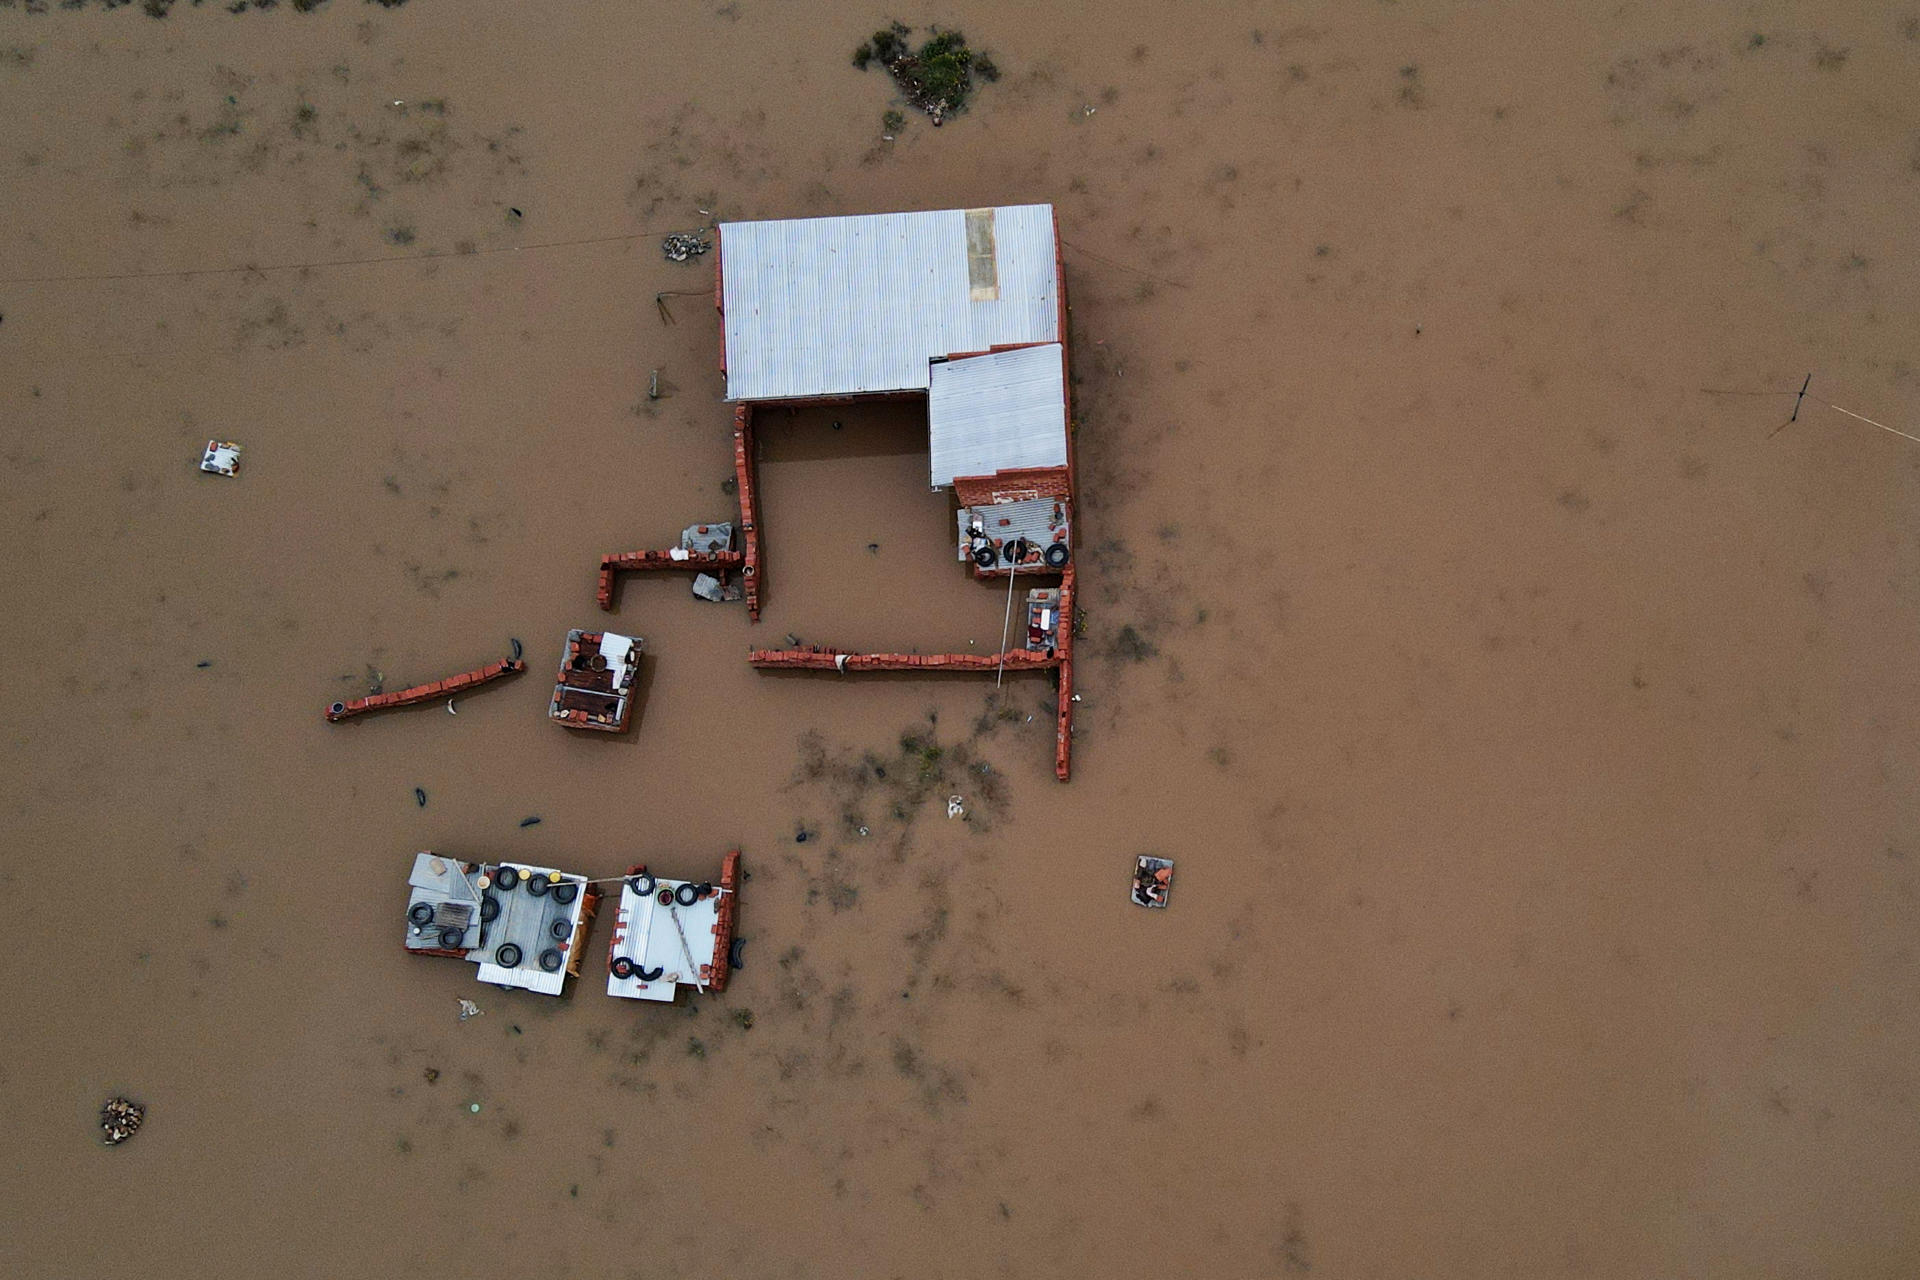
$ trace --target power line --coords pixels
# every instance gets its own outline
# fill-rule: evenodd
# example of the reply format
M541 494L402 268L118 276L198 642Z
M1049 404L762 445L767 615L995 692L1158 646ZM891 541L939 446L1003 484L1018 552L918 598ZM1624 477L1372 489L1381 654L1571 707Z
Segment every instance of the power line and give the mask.
M426 251L420 253L262 265L256 264L178 270L33 276L0 278L0 285L106 282L152 279L184 279L199 276L233 275L427 261L623 242L670 234L661 230L483 248Z

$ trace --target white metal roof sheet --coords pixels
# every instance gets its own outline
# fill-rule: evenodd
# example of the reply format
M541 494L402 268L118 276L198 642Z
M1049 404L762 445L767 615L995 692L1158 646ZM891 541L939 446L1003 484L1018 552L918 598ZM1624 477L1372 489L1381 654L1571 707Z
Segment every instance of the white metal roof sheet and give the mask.
M686 907L659 904L657 890L675 890L689 881L658 879L655 894L635 894L630 882L622 887L615 932L609 959L624 955L644 970L662 969L661 976L650 983L637 977L624 979L609 974L607 990L609 995L662 1002L672 1002L680 985L699 987L699 964L712 962L720 896L716 894ZM673 914L677 913L680 927L676 929Z
M740 402L926 390L931 358L1003 345L1059 340L1054 220L1050 204L992 209L996 297L975 301L969 275L966 210L951 210L723 224L719 231L729 400Z
M478 981L505 987L517 987L542 994L559 995L563 993L572 946L581 939L580 925L585 904L585 892L578 892L571 903L561 906L548 895L536 897L527 890L524 878L557 874L584 889L588 881L583 877L523 863L512 863L524 879L514 890L502 893L503 907L491 929L486 950L469 952L468 960L476 964ZM522 961L512 969L493 962L500 945L511 941L522 948ZM542 949L557 945L562 955L561 967L552 974L539 969L536 958ZM557 942L546 932L544 923L557 917L567 919L572 926L568 939Z
M933 488L947 487L957 477L990 475L1005 469L1066 466L1067 460L1065 377L1061 344L1042 345L932 364L929 393L930 477Z

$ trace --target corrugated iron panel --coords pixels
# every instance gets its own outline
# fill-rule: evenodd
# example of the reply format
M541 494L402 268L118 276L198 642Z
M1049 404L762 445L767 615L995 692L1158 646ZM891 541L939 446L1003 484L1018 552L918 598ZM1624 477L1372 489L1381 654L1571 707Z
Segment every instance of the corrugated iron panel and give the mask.
M1000 207L993 212L999 298L970 302L965 211L955 210L724 224L721 229L723 299L729 400L748 401L926 390L931 358L1003 344L1056 341L1059 335L1051 206Z
M1064 372L1061 345L1053 343L936 364L931 367L929 406L930 482L936 488L949 486L956 477L988 475L1006 469L1066 466L1067 460Z

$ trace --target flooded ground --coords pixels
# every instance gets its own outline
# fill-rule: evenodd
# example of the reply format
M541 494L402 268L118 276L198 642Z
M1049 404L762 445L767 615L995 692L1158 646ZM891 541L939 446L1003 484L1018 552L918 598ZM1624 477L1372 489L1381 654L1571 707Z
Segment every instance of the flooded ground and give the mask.
M1910 5L1130 4L821 12L808 6L330 2L316 11L0 4L6 236L0 239L0 639L0 795L15 966L0 1062L12 1156L0 1171L0 1263L15 1276L344 1275L409 1261L438 1273L561 1276L1897 1276L1920 1270L1915 612L1920 445L1834 412L1828 401L1916 435L1914 224L1920 211L1920 10ZM665 263L658 236L709 220L1027 202L1058 205L1073 305L1087 630L1074 781L1054 782L1046 682L763 677L744 665L750 642L992 648L1004 601L952 563L945 500L924 491L924 419L889 407L766 420L767 615L693 602L682 580L626 578L612 623L651 644L637 733L593 741L541 722L565 629L596 624L595 561L727 513L731 455L708 263ZM725 997L674 1011L609 1000L591 979L561 1002L479 988L466 965L400 954L403 881L413 850L710 875L729 845L745 850L744 967ZM848 55L886 18L958 23L1004 72L962 117L881 137L892 86ZM499 658L514 636L534 669L461 702L327 726L325 704ZM1170 912L1130 907L1126 876L1136 852L1179 859ZM152 1108L131 1144L102 1151L93 1119L111 1091ZM193 470L210 435L247 446L237 480Z

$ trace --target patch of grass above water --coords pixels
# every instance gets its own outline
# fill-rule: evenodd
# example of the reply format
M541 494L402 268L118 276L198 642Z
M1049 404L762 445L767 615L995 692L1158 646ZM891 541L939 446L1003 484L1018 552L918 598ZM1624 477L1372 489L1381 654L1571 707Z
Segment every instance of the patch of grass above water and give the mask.
M880 30L853 52L852 63L863 71L876 62L891 74L910 105L927 113L937 127L948 116L965 110L977 83L991 83L999 79L999 70L990 57L971 50L963 33L932 27L928 38L916 49L911 43L911 29L897 21Z

